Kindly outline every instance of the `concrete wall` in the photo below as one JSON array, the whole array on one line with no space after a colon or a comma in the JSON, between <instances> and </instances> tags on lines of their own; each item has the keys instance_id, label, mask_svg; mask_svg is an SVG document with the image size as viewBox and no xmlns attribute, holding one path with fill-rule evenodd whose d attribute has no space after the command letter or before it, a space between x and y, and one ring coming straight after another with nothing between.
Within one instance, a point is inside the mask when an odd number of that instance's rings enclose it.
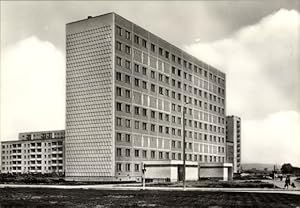
<instances>
[{"instance_id":1,"label":"concrete wall","mask_svg":"<svg viewBox=\"0 0 300 208\"><path fill-rule=\"evenodd\" d=\"M199 177L202 178L223 178L223 168L200 168L199 173Z\"/></svg>"},{"instance_id":2,"label":"concrete wall","mask_svg":"<svg viewBox=\"0 0 300 208\"><path fill-rule=\"evenodd\" d=\"M198 167L187 167L186 170L186 180L194 181L198 180Z\"/></svg>"},{"instance_id":3,"label":"concrete wall","mask_svg":"<svg viewBox=\"0 0 300 208\"><path fill-rule=\"evenodd\" d=\"M170 178L171 180L171 167L147 167L146 170L145 174L145 178L157 179L166 178ZM175 171L173 169L172 174L173 172L173 177L177 175L174 174ZM174 169L173 166L172 168ZM177 169L176 170L177 172Z\"/></svg>"}]
</instances>

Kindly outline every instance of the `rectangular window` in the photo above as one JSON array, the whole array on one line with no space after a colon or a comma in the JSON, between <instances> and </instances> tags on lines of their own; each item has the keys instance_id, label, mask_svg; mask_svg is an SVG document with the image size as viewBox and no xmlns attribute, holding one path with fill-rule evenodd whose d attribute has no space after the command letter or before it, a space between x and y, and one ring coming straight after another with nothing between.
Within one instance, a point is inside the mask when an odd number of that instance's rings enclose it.
<instances>
[{"instance_id":1,"label":"rectangular window","mask_svg":"<svg viewBox=\"0 0 300 208\"><path fill-rule=\"evenodd\" d=\"M122 111L122 104L118 102L117 101L116 106L117 111Z\"/></svg>"},{"instance_id":2,"label":"rectangular window","mask_svg":"<svg viewBox=\"0 0 300 208\"><path fill-rule=\"evenodd\" d=\"M151 84L151 91L154 92L155 92L155 85L153 84Z\"/></svg>"},{"instance_id":3,"label":"rectangular window","mask_svg":"<svg viewBox=\"0 0 300 208\"><path fill-rule=\"evenodd\" d=\"M128 119L126 119L125 122L125 126L128 128L132 127L131 126L131 121Z\"/></svg>"},{"instance_id":4,"label":"rectangular window","mask_svg":"<svg viewBox=\"0 0 300 208\"><path fill-rule=\"evenodd\" d=\"M129 40L131 39L131 33L129 31L125 31L125 37L128 41Z\"/></svg>"},{"instance_id":5,"label":"rectangular window","mask_svg":"<svg viewBox=\"0 0 300 208\"><path fill-rule=\"evenodd\" d=\"M126 113L130 113L131 111L130 105L128 103L127 105L126 103L125 108Z\"/></svg>"},{"instance_id":6,"label":"rectangular window","mask_svg":"<svg viewBox=\"0 0 300 208\"><path fill-rule=\"evenodd\" d=\"M147 116L147 109L142 108L144 109L142 109L142 114L143 116Z\"/></svg>"},{"instance_id":7,"label":"rectangular window","mask_svg":"<svg viewBox=\"0 0 300 208\"><path fill-rule=\"evenodd\" d=\"M120 87L118 87L117 86L116 91L117 96L122 96L122 91Z\"/></svg>"},{"instance_id":8,"label":"rectangular window","mask_svg":"<svg viewBox=\"0 0 300 208\"><path fill-rule=\"evenodd\" d=\"M181 64L181 58L179 56L177 59L177 62L180 66Z\"/></svg>"},{"instance_id":9,"label":"rectangular window","mask_svg":"<svg viewBox=\"0 0 300 208\"><path fill-rule=\"evenodd\" d=\"M176 72L176 68L174 67L173 66L171 72L172 70L172 74L175 74Z\"/></svg>"},{"instance_id":10,"label":"rectangular window","mask_svg":"<svg viewBox=\"0 0 300 208\"><path fill-rule=\"evenodd\" d=\"M139 73L140 71L140 66L139 65L135 63L134 66L134 68L135 72Z\"/></svg>"},{"instance_id":11,"label":"rectangular window","mask_svg":"<svg viewBox=\"0 0 300 208\"><path fill-rule=\"evenodd\" d=\"M159 113L159 120L163 120L163 113Z\"/></svg>"},{"instance_id":12,"label":"rectangular window","mask_svg":"<svg viewBox=\"0 0 300 208\"><path fill-rule=\"evenodd\" d=\"M159 94L163 95L163 88L161 87L159 87Z\"/></svg>"},{"instance_id":13,"label":"rectangular window","mask_svg":"<svg viewBox=\"0 0 300 208\"><path fill-rule=\"evenodd\" d=\"M165 127L165 133L168 134L169 134L169 127Z\"/></svg>"},{"instance_id":14,"label":"rectangular window","mask_svg":"<svg viewBox=\"0 0 300 208\"><path fill-rule=\"evenodd\" d=\"M135 121L135 129L139 129L139 121Z\"/></svg>"},{"instance_id":15,"label":"rectangular window","mask_svg":"<svg viewBox=\"0 0 300 208\"><path fill-rule=\"evenodd\" d=\"M126 157L130 157L130 149L126 149L125 151L125 155Z\"/></svg>"},{"instance_id":16,"label":"rectangular window","mask_svg":"<svg viewBox=\"0 0 300 208\"><path fill-rule=\"evenodd\" d=\"M120 36L122 36L122 31L121 27L117 26L116 27L116 33Z\"/></svg>"},{"instance_id":17,"label":"rectangular window","mask_svg":"<svg viewBox=\"0 0 300 208\"><path fill-rule=\"evenodd\" d=\"M142 81L142 85L143 89L147 89L147 82L146 81Z\"/></svg>"},{"instance_id":18,"label":"rectangular window","mask_svg":"<svg viewBox=\"0 0 300 208\"><path fill-rule=\"evenodd\" d=\"M123 125L122 124L122 119L118 117L117 117L116 121L116 125L119 126Z\"/></svg>"},{"instance_id":19,"label":"rectangular window","mask_svg":"<svg viewBox=\"0 0 300 208\"><path fill-rule=\"evenodd\" d=\"M122 77L120 72L116 72L116 80L118 81L122 81Z\"/></svg>"},{"instance_id":20,"label":"rectangular window","mask_svg":"<svg viewBox=\"0 0 300 208\"><path fill-rule=\"evenodd\" d=\"M144 39L142 39L142 46L145 48L147 48L147 41Z\"/></svg>"},{"instance_id":21,"label":"rectangular window","mask_svg":"<svg viewBox=\"0 0 300 208\"><path fill-rule=\"evenodd\" d=\"M130 54L131 54L131 47L127 45L125 47L125 53Z\"/></svg>"},{"instance_id":22,"label":"rectangular window","mask_svg":"<svg viewBox=\"0 0 300 208\"><path fill-rule=\"evenodd\" d=\"M135 150L135 157L139 157L139 150Z\"/></svg>"},{"instance_id":23,"label":"rectangular window","mask_svg":"<svg viewBox=\"0 0 300 208\"><path fill-rule=\"evenodd\" d=\"M135 107L134 110L135 110L135 114L138 115L140 114L140 108L139 107Z\"/></svg>"},{"instance_id":24,"label":"rectangular window","mask_svg":"<svg viewBox=\"0 0 300 208\"><path fill-rule=\"evenodd\" d=\"M147 151L145 150L143 150L143 158L147 158Z\"/></svg>"},{"instance_id":25,"label":"rectangular window","mask_svg":"<svg viewBox=\"0 0 300 208\"><path fill-rule=\"evenodd\" d=\"M155 118L155 111L151 111L151 118Z\"/></svg>"},{"instance_id":26,"label":"rectangular window","mask_svg":"<svg viewBox=\"0 0 300 208\"><path fill-rule=\"evenodd\" d=\"M125 90L125 97L127 98L131 98L131 95L130 90Z\"/></svg>"},{"instance_id":27,"label":"rectangular window","mask_svg":"<svg viewBox=\"0 0 300 208\"><path fill-rule=\"evenodd\" d=\"M118 172L122 171L122 164L121 163L117 163L117 171L120 171Z\"/></svg>"},{"instance_id":28,"label":"rectangular window","mask_svg":"<svg viewBox=\"0 0 300 208\"><path fill-rule=\"evenodd\" d=\"M169 52L167 51L165 51L165 58L169 59Z\"/></svg>"},{"instance_id":29,"label":"rectangular window","mask_svg":"<svg viewBox=\"0 0 300 208\"><path fill-rule=\"evenodd\" d=\"M122 62L121 64L122 60L120 57L116 57L116 61L117 65L122 66Z\"/></svg>"},{"instance_id":30,"label":"rectangular window","mask_svg":"<svg viewBox=\"0 0 300 208\"><path fill-rule=\"evenodd\" d=\"M151 157L152 159L155 158L155 151L151 151Z\"/></svg>"},{"instance_id":31,"label":"rectangular window","mask_svg":"<svg viewBox=\"0 0 300 208\"><path fill-rule=\"evenodd\" d=\"M142 123L143 130L147 130L147 123L142 122L144 123Z\"/></svg>"},{"instance_id":32,"label":"rectangular window","mask_svg":"<svg viewBox=\"0 0 300 208\"><path fill-rule=\"evenodd\" d=\"M155 45L151 43L151 51L153 52L157 51L154 49L156 49Z\"/></svg>"},{"instance_id":33,"label":"rectangular window","mask_svg":"<svg viewBox=\"0 0 300 208\"><path fill-rule=\"evenodd\" d=\"M159 48L159 55L161 55L162 57L163 53L163 49L161 48Z\"/></svg>"},{"instance_id":34,"label":"rectangular window","mask_svg":"<svg viewBox=\"0 0 300 208\"><path fill-rule=\"evenodd\" d=\"M172 60L174 63L176 59L175 55L172 54Z\"/></svg>"},{"instance_id":35,"label":"rectangular window","mask_svg":"<svg viewBox=\"0 0 300 208\"><path fill-rule=\"evenodd\" d=\"M126 60L125 63L125 68L127 69L131 69L131 62L128 60Z\"/></svg>"},{"instance_id":36,"label":"rectangular window","mask_svg":"<svg viewBox=\"0 0 300 208\"><path fill-rule=\"evenodd\" d=\"M159 126L159 133L162 133L163 131L163 126Z\"/></svg>"},{"instance_id":37,"label":"rectangular window","mask_svg":"<svg viewBox=\"0 0 300 208\"><path fill-rule=\"evenodd\" d=\"M126 172L130 172L130 167L131 167L130 163L127 163L125 167L126 167Z\"/></svg>"},{"instance_id":38,"label":"rectangular window","mask_svg":"<svg viewBox=\"0 0 300 208\"><path fill-rule=\"evenodd\" d=\"M151 124L151 128L150 128L153 133L155 130L155 125L153 124Z\"/></svg>"},{"instance_id":39,"label":"rectangular window","mask_svg":"<svg viewBox=\"0 0 300 208\"><path fill-rule=\"evenodd\" d=\"M129 75L125 75L125 83L130 84L130 76Z\"/></svg>"},{"instance_id":40,"label":"rectangular window","mask_svg":"<svg viewBox=\"0 0 300 208\"><path fill-rule=\"evenodd\" d=\"M163 159L163 152L159 152L159 159Z\"/></svg>"},{"instance_id":41,"label":"rectangular window","mask_svg":"<svg viewBox=\"0 0 300 208\"><path fill-rule=\"evenodd\" d=\"M140 85L140 80L136 78L135 79L135 86L139 87Z\"/></svg>"},{"instance_id":42,"label":"rectangular window","mask_svg":"<svg viewBox=\"0 0 300 208\"><path fill-rule=\"evenodd\" d=\"M165 95L169 97L169 90L167 89L165 89Z\"/></svg>"},{"instance_id":43,"label":"rectangular window","mask_svg":"<svg viewBox=\"0 0 300 208\"><path fill-rule=\"evenodd\" d=\"M143 75L147 75L147 68L146 67L142 67L142 73Z\"/></svg>"},{"instance_id":44,"label":"rectangular window","mask_svg":"<svg viewBox=\"0 0 300 208\"><path fill-rule=\"evenodd\" d=\"M120 51L122 51L122 46L121 42L117 41L116 42L116 49Z\"/></svg>"},{"instance_id":45,"label":"rectangular window","mask_svg":"<svg viewBox=\"0 0 300 208\"><path fill-rule=\"evenodd\" d=\"M136 35L134 35L134 43L139 44L140 38Z\"/></svg>"},{"instance_id":46,"label":"rectangular window","mask_svg":"<svg viewBox=\"0 0 300 208\"><path fill-rule=\"evenodd\" d=\"M168 85L169 83L169 77L167 76L165 76L165 81Z\"/></svg>"},{"instance_id":47,"label":"rectangular window","mask_svg":"<svg viewBox=\"0 0 300 208\"><path fill-rule=\"evenodd\" d=\"M140 166L139 168L139 164L135 164L134 166L135 168L135 172L139 172Z\"/></svg>"},{"instance_id":48,"label":"rectangular window","mask_svg":"<svg viewBox=\"0 0 300 208\"><path fill-rule=\"evenodd\" d=\"M117 148L117 156L120 157L122 156L121 152L121 148Z\"/></svg>"},{"instance_id":49,"label":"rectangular window","mask_svg":"<svg viewBox=\"0 0 300 208\"><path fill-rule=\"evenodd\" d=\"M180 78L181 76L181 70L178 69L177 74Z\"/></svg>"},{"instance_id":50,"label":"rectangular window","mask_svg":"<svg viewBox=\"0 0 300 208\"><path fill-rule=\"evenodd\" d=\"M116 136L116 140L118 141L122 141L122 134L121 133L117 133Z\"/></svg>"},{"instance_id":51,"label":"rectangular window","mask_svg":"<svg viewBox=\"0 0 300 208\"><path fill-rule=\"evenodd\" d=\"M161 74L159 74L159 81L161 81L162 83L163 79L163 75Z\"/></svg>"},{"instance_id":52,"label":"rectangular window","mask_svg":"<svg viewBox=\"0 0 300 208\"><path fill-rule=\"evenodd\" d=\"M151 78L154 79L155 79L155 72L153 71L151 71Z\"/></svg>"},{"instance_id":53,"label":"rectangular window","mask_svg":"<svg viewBox=\"0 0 300 208\"><path fill-rule=\"evenodd\" d=\"M130 134L125 134L125 141L127 142L131 142L131 138Z\"/></svg>"}]
</instances>

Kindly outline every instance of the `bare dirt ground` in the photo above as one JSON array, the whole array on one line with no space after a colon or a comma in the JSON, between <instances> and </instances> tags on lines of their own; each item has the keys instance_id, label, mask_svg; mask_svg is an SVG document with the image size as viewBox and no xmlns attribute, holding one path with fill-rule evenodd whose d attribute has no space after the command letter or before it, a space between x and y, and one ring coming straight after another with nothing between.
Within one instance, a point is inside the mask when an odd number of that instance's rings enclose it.
<instances>
[{"instance_id":1,"label":"bare dirt ground","mask_svg":"<svg viewBox=\"0 0 300 208\"><path fill-rule=\"evenodd\" d=\"M68 207L77 208L94 207L98 208L109 207L203 207L212 208L235 207L278 207L282 208L289 207L300 207L300 199L299 195L272 193L241 193L219 192L178 191L164 191L150 190L144 191L122 190L91 190L69 189L50 189L28 188L0 188L0 208L19 208L24 207L28 208L51 207Z\"/></svg>"}]
</instances>

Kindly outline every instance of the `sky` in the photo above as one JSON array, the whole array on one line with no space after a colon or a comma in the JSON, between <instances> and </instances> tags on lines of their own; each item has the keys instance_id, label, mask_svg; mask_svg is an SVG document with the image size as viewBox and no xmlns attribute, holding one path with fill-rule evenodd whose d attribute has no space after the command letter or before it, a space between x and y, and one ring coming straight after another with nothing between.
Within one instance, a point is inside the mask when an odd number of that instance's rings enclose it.
<instances>
[{"instance_id":1,"label":"sky","mask_svg":"<svg viewBox=\"0 0 300 208\"><path fill-rule=\"evenodd\" d=\"M19 132L30 131L64 129L65 125L65 24L71 22L113 11L159 36L191 54L226 73L227 81L227 115L236 115L242 118L242 163L265 163L280 164L287 162L300 167L300 67L299 53L300 27L300 1L294 0L254 1L244 1L187 1L183 2L175 1L151 1L147 2L127 1L116 2L94 1L89 2L73 1L1 1L1 17L0 21L1 31L1 125L0 137L2 141L17 139Z\"/></svg>"}]
</instances>

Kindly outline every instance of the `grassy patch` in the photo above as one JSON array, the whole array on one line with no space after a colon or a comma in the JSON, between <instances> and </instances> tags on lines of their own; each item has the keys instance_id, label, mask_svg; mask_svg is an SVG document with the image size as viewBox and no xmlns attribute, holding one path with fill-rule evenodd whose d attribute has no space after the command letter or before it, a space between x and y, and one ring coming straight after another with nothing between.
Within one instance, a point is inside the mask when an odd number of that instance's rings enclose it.
<instances>
[{"instance_id":1,"label":"grassy patch","mask_svg":"<svg viewBox=\"0 0 300 208\"><path fill-rule=\"evenodd\" d=\"M19 188L17 189L9 188L0 189L0 207L29 207L33 208L42 207L68 207L77 208L94 207L98 208L109 207L205 207L268 207L295 207L300 206L300 197L296 195L284 194L244 193L210 192L184 191L154 191L106 190L82 190L74 189L70 190L26 188L27 189Z\"/></svg>"}]
</instances>

